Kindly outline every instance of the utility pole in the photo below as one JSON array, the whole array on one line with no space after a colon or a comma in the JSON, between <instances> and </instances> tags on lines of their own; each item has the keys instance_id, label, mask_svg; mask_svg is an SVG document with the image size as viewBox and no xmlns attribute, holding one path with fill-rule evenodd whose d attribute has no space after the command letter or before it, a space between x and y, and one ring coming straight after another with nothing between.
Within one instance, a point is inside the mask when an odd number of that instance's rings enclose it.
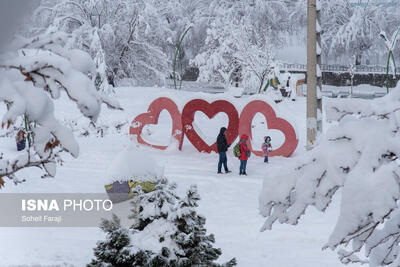
<instances>
[{"instance_id":1,"label":"utility pole","mask_svg":"<svg viewBox=\"0 0 400 267\"><path fill-rule=\"evenodd\" d=\"M312 149L316 141L318 132L322 132L322 85L321 52L321 39L320 35L321 31L320 16L320 11L319 0L308 0L307 9L307 149Z\"/></svg>"},{"instance_id":2,"label":"utility pole","mask_svg":"<svg viewBox=\"0 0 400 267\"><path fill-rule=\"evenodd\" d=\"M320 1L322 0L316 0L316 40L317 42L316 47L317 69L317 129L318 133L322 133L322 49L321 34L322 30L321 23L321 6Z\"/></svg>"}]
</instances>

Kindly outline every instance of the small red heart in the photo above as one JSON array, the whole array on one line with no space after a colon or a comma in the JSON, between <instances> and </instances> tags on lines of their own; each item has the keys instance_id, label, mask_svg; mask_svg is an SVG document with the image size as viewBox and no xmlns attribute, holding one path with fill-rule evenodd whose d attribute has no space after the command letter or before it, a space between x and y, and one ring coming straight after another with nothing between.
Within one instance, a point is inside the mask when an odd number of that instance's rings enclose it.
<instances>
[{"instance_id":1,"label":"small red heart","mask_svg":"<svg viewBox=\"0 0 400 267\"><path fill-rule=\"evenodd\" d=\"M204 100L198 99L194 99L186 104L183 109L182 114L182 118L183 128L186 135L189 140L198 151L210 153L212 151L217 152L217 147L216 143L210 146L200 138L200 137L196 132L193 127L194 115L196 111L200 111L206 114L210 119L214 117L218 113L222 112L228 114L229 122L226 133L227 142L230 144L237 138L238 134L239 117L238 113L236 109L230 102L223 100L219 100L214 102L210 104Z\"/></svg>"},{"instance_id":2,"label":"small red heart","mask_svg":"<svg viewBox=\"0 0 400 267\"><path fill-rule=\"evenodd\" d=\"M178 142L178 147L180 151L182 148L183 140L184 136L182 128L182 124L181 115L177 106L172 100L168 98L163 97L155 100L151 103L147 111L149 112L138 115L132 122L130 129L130 135L137 135L137 139L138 143L148 145L154 148L159 149L165 150L168 146L164 146L154 145L147 143L141 136L142 131L144 126L148 124L158 124L159 116L162 110L167 110L170 114L173 122L172 129L172 135Z\"/></svg>"},{"instance_id":3,"label":"small red heart","mask_svg":"<svg viewBox=\"0 0 400 267\"><path fill-rule=\"evenodd\" d=\"M260 100L256 100L247 104L243 110L240 117L240 122L239 131L240 135L244 134L248 135L251 141L252 135L252 127L251 127L254 116L258 113L260 113L264 115L267 121L268 128L273 129L280 130L285 136L285 141L283 145L277 149L271 152L270 156L282 156L289 157L295 150L298 144L298 139L296 133L294 129L289 122L283 119L276 116L276 114L271 106L265 102ZM255 155L259 156L263 156L263 152L252 149L251 142L247 142L249 147Z\"/></svg>"}]
</instances>

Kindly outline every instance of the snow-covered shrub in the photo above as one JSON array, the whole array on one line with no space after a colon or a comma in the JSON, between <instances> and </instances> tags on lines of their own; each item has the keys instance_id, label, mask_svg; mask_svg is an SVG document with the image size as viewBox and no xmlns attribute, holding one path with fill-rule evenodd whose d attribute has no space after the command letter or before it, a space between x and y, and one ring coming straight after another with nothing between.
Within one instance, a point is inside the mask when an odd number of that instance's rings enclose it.
<instances>
[{"instance_id":1,"label":"snow-covered shrub","mask_svg":"<svg viewBox=\"0 0 400 267\"><path fill-rule=\"evenodd\" d=\"M93 63L89 55L82 51L74 50L68 50L64 48L69 39L69 34L59 33L42 35L30 40L20 40L14 44L20 48L17 52L4 55L3 60L0 65L0 101L5 103L7 110L3 115L1 124L2 128L12 126L20 118L25 116L30 129L32 141L27 150L14 159L0 158L0 177L7 177L17 183L22 181L14 175L21 169L31 167L38 167L44 169L44 176L56 176L56 161L61 161L60 152L67 152L76 158L79 153L79 147L71 131L57 120L54 116L54 100L60 97L61 92L65 93L71 101L75 102L77 107L84 116L95 122L98 117L103 103L113 109L121 109L118 103L111 99L98 93L92 81L88 76L93 69Z\"/></svg>"},{"instance_id":2,"label":"snow-covered shrub","mask_svg":"<svg viewBox=\"0 0 400 267\"><path fill-rule=\"evenodd\" d=\"M324 213L336 192L342 188L340 215L325 247L338 251L339 257L343 263L358 262L369 262L370 266L400 266L400 237L398 201L400 197L400 167L398 157L400 153L400 86L385 97L373 100L363 100L345 99L329 101L326 105L327 119L338 124L331 126L320 144L311 151L287 161L285 168L269 172L268 178L265 179L260 197L260 213L267 218L262 230L270 229L275 222L296 225L309 206L313 206Z\"/></svg>"},{"instance_id":3,"label":"snow-covered shrub","mask_svg":"<svg viewBox=\"0 0 400 267\"><path fill-rule=\"evenodd\" d=\"M135 260L133 256L130 251L128 246L130 242L129 231L128 229L121 227L120 219L114 214L111 220L103 220L100 226L101 230L107 234L107 241L99 241L96 248L94 250L94 254L96 257L88 266L130 266L134 266Z\"/></svg>"},{"instance_id":4,"label":"snow-covered shrub","mask_svg":"<svg viewBox=\"0 0 400 267\"><path fill-rule=\"evenodd\" d=\"M114 121L104 121L100 119L95 123L91 122L88 124L86 120L82 118L83 119L62 119L64 125L65 125L73 131L75 135L86 137L91 136L100 137L104 137L110 134L129 135L129 121L112 120Z\"/></svg>"},{"instance_id":5,"label":"snow-covered shrub","mask_svg":"<svg viewBox=\"0 0 400 267\"><path fill-rule=\"evenodd\" d=\"M176 184L169 184L165 178L158 182L154 191L146 194L139 190L133 204L131 218L135 220L130 230L120 226L119 219L115 217L111 220L103 222L102 228L107 234L107 240L98 243L95 252L95 258L90 266L119 266L114 263L130 261L126 266L236 266L235 258L222 265L214 263L221 254L221 250L213 247L215 240L213 235L206 235L205 218L197 214L196 208L200 199L195 186L190 187L185 197L181 200L176 193ZM105 229L104 225L112 226Z\"/></svg>"}]
</instances>

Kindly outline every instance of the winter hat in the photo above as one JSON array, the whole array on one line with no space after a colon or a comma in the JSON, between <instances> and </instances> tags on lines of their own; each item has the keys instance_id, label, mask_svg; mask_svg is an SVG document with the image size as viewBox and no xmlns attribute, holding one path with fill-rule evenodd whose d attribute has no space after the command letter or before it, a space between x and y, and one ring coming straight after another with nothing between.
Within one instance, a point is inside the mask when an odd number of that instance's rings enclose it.
<instances>
[{"instance_id":1,"label":"winter hat","mask_svg":"<svg viewBox=\"0 0 400 267\"><path fill-rule=\"evenodd\" d=\"M241 135L241 137L242 140L247 140L248 138L249 137L245 134Z\"/></svg>"},{"instance_id":2,"label":"winter hat","mask_svg":"<svg viewBox=\"0 0 400 267\"><path fill-rule=\"evenodd\" d=\"M265 143L267 141L271 141L271 137L270 136L266 136L264 137Z\"/></svg>"}]
</instances>

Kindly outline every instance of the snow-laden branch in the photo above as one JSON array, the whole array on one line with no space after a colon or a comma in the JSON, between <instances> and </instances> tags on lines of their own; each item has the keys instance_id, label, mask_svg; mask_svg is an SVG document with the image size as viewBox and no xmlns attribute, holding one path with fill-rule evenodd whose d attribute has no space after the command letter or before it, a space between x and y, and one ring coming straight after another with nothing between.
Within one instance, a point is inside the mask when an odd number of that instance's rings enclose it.
<instances>
[{"instance_id":1,"label":"snow-laden branch","mask_svg":"<svg viewBox=\"0 0 400 267\"><path fill-rule=\"evenodd\" d=\"M2 115L1 126L9 128L20 117L25 117L28 125L35 125L31 131L32 141L29 145L25 155L13 160L0 159L0 177L7 177L18 183L15 173L24 168L33 167L42 167L48 176L54 176L56 171L56 162L60 160L59 152L66 151L76 158L79 154L79 147L71 131L60 123L54 116L54 106L53 99L59 98L61 90L65 92L71 101L75 102L78 108L83 115L93 121L97 119L100 113L102 103L113 109L122 109L118 102L107 96L100 95L96 90L93 82L87 75L91 71L93 63L89 55L82 51L62 49L65 35L59 34L41 36L22 46L24 49L4 60L0 66L0 101L7 104L7 111Z\"/></svg>"},{"instance_id":2,"label":"snow-laden branch","mask_svg":"<svg viewBox=\"0 0 400 267\"><path fill-rule=\"evenodd\" d=\"M400 229L398 225L399 211L397 203L400 197L400 167L398 158L400 154L400 86L385 97L373 100L362 100L346 99L329 101L326 105L327 119L336 124L330 127L326 135L315 149L300 156L288 160L287 167L275 171L271 170L264 182L259 201L261 214L267 218L262 230L271 229L275 222L291 224L295 225L310 205L323 212L330 204L335 193L342 188L341 209L336 226L324 248L338 250L339 258L343 263L356 262L364 263L369 262L370 266L399 266L399 253ZM360 252L365 250L366 254L362 257Z\"/></svg>"}]
</instances>

